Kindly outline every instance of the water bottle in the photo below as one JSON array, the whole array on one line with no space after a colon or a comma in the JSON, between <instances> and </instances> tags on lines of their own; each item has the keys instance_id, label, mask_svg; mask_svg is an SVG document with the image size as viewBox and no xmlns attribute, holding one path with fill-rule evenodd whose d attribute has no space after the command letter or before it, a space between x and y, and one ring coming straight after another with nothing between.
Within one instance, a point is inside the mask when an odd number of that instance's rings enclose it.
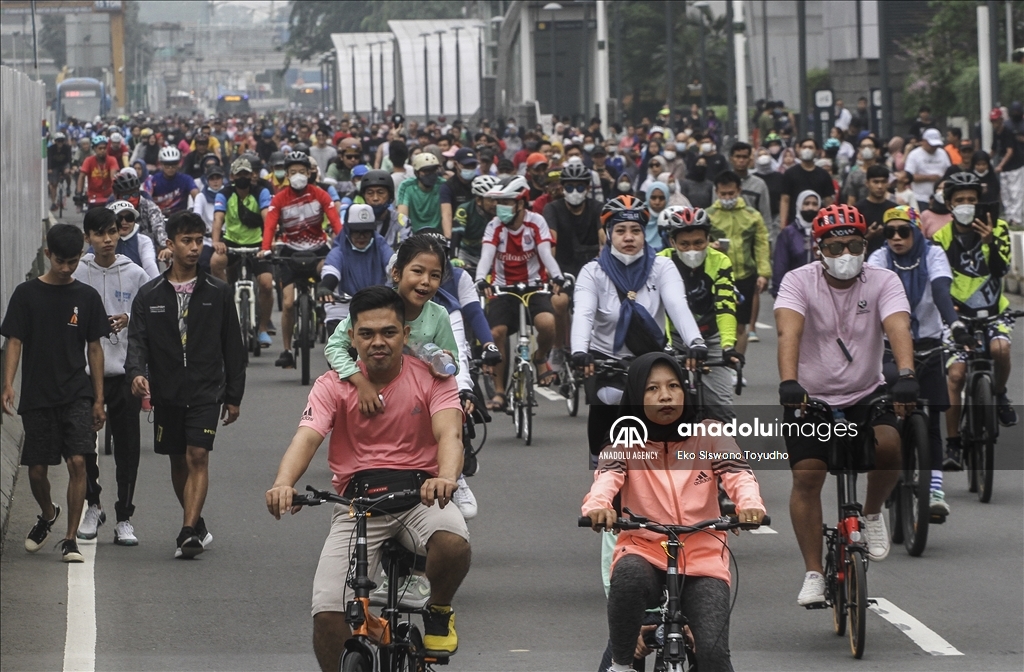
<instances>
[{"instance_id":1,"label":"water bottle","mask_svg":"<svg viewBox=\"0 0 1024 672\"><path fill-rule=\"evenodd\" d=\"M420 359L432 367L433 371L440 375L454 375L457 369L452 357L435 344L431 343L427 343L422 346L417 354Z\"/></svg>"}]
</instances>

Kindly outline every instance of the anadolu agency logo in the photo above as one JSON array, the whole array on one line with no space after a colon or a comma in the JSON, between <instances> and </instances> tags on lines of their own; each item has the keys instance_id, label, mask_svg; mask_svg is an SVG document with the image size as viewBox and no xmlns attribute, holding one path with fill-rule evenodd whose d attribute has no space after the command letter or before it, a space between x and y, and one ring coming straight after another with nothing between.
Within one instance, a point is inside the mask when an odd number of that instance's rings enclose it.
<instances>
[{"instance_id":1,"label":"anadolu agency logo","mask_svg":"<svg viewBox=\"0 0 1024 672\"><path fill-rule=\"evenodd\" d=\"M636 449L641 449L645 447L648 439L648 431L646 425L637 416L627 415L619 418L613 423L609 433L609 440L613 449L629 450Z\"/></svg>"}]
</instances>

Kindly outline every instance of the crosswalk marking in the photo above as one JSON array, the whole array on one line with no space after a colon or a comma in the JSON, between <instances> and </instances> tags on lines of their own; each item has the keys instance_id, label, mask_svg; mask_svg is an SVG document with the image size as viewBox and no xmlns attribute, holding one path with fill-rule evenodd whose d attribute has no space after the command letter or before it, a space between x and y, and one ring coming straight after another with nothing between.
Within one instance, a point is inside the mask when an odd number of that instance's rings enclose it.
<instances>
[{"instance_id":1,"label":"crosswalk marking","mask_svg":"<svg viewBox=\"0 0 1024 672\"><path fill-rule=\"evenodd\" d=\"M924 651L934 656L959 656L964 655L943 638L911 615L901 609L885 598L874 598L875 602L869 609L891 623L900 630Z\"/></svg>"},{"instance_id":2,"label":"crosswalk marking","mask_svg":"<svg viewBox=\"0 0 1024 672\"><path fill-rule=\"evenodd\" d=\"M542 396L551 401L560 402L566 401L564 397L556 391L552 389L544 387L538 387L534 390Z\"/></svg>"}]
</instances>

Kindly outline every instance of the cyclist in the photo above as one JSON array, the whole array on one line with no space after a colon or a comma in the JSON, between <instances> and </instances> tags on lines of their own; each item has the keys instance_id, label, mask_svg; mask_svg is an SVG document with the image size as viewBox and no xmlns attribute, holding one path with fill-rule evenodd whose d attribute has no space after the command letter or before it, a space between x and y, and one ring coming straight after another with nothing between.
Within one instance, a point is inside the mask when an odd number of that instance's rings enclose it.
<instances>
[{"instance_id":1,"label":"cyclist","mask_svg":"<svg viewBox=\"0 0 1024 672\"><path fill-rule=\"evenodd\" d=\"M953 219L934 234L932 241L944 251L953 272L951 296L960 315L974 317L985 314L1001 316L999 320L988 325L986 337L989 341L989 351L995 366L994 391L997 397L999 422L1004 426L1014 426L1019 418L1009 400L1006 387L1011 368L1011 334L1016 320L1007 314L1010 303L1002 291L1002 277L1008 273L1011 255L1008 225L1004 220L978 214L984 209L977 207L982 191L982 184L975 174L960 172L946 179L943 194L945 203L952 213ZM966 353L958 353L948 364L950 407L946 414L947 441L944 469L962 470L962 451L959 434L961 395L965 381Z\"/></svg>"},{"instance_id":2,"label":"cyclist","mask_svg":"<svg viewBox=\"0 0 1024 672\"><path fill-rule=\"evenodd\" d=\"M113 200L118 201L126 201L131 204L138 214L136 220L139 225L139 231L150 238L155 245L158 258L164 259L163 251L166 247L165 218L158 206L153 202L147 193L141 191L141 182L134 168L127 168L122 170L113 181Z\"/></svg>"},{"instance_id":3,"label":"cyclist","mask_svg":"<svg viewBox=\"0 0 1024 672\"><path fill-rule=\"evenodd\" d=\"M950 293L953 273L941 248L926 241L917 212L908 206L899 206L885 212L883 216L884 236L887 243L869 257L868 263L894 271L900 276L911 305L911 327L915 350L929 350L942 345L944 323L949 325L956 343L967 345L973 340L964 324L959 320ZM930 357L916 372L921 388L927 391L928 405L929 443L932 450L932 468L930 495L930 512L945 516L951 512L942 490L943 480L941 466L943 458L940 413L948 409L949 403L944 364L940 357Z\"/></svg>"},{"instance_id":4,"label":"cyclist","mask_svg":"<svg viewBox=\"0 0 1024 672\"><path fill-rule=\"evenodd\" d=\"M394 249L412 233L407 218L399 214L394 204L394 182L389 174L381 169L366 172L359 185L359 195L365 204L369 205L372 209L374 214L376 232L381 235L390 247Z\"/></svg>"},{"instance_id":5,"label":"cyclist","mask_svg":"<svg viewBox=\"0 0 1024 672\"><path fill-rule=\"evenodd\" d=\"M317 298L325 304L326 326L328 335L332 335L339 323L348 316L349 303L334 301L335 293L345 294L350 297L366 287L387 284L387 268L393 253L392 249L384 239L375 229L376 222L372 207L365 204L354 204L347 209L342 230L326 259L321 274L321 281L317 289Z\"/></svg>"},{"instance_id":6,"label":"cyclist","mask_svg":"<svg viewBox=\"0 0 1024 672\"><path fill-rule=\"evenodd\" d=\"M376 571L381 559L381 544L394 537L404 546L427 556L427 573L432 592L424 619L423 648L446 656L456 652L458 644L451 601L469 569L470 553L469 535L464 518L451 503L462 464L462 417L457 386L452 378L437 379L426 364L403 354L403 346L410 330L405 313L406 304L399 294L383 287L369 287L354 295L351 305L351 340L358 353L367 384L384 400L383 421L362 414L358 390L329 371L316 380L297 431L283 457L273 486L266 492L267 508L276 519L289 510L296 493L294 486L307 469L324 438L330 433L328 460L337 493L352 497L370 471L388 470L397 488L407 481L421 492L422 501L408 508L367 518L367 551L370 571ZM314 649L322 670L335 670L351 631L346 621L346 577L354 544L354 518L335 514L320 560L313 586Z\"/></svg>"},{"instance_id":7,"label":"cyclist","mask_svg":"<svg viewBox=\"0 0 1024 672\"><path fill-rule=\"evenodd\" d=\"M455 153L453 159L456 168L455 174L442 184L439 196L442 221L442 230L452 231L454 214L460 206L473 200L472 182L476 176L479 163L476 153L471 148L459 148Z\"/></svg>"},{"instance_id":8,"label":"cyclist","mask_svg":"<svg viewBox=\"0 0 1024 672\"><path fill-rule=\"evenodd\" d=\"M528 210L529 186L523 177L513 176L503 180L485 196L496 200L496 216L488 225L484 234L481 255L475 278L478 288L487 294L491 284L502 286L522 283L537 285L551 279L556 297L565 282L560 268L551 251L552 238L546 222L542 216ZM555 323L550 294L536 293L529 298L529 316L537 331L537 349L533 357L538 370L538 385L544 385L557 375L545 362L555 338ZM519 299L511 296L496 296L489 301L487 314L494 342L498 345L502 360L506 361L506 339L519 330ZM504 379L504 363L495 367L495 396L488 406L489 410L496 410L505 406Z\"/></svg>"},{"instance_id":9,"label":"cyclist","mask_svg":"<svg viewBox=\"0 0 1024 672\"><path fill-rule=\"evenodd\" d=\"M341 139L337 159L328 166L327 176L337 181L337 187L341 193L352 193L354 189L351 184L352 180L351 170L362 162L362 147L359 140L352 137Z\"/></svg>"},{"instance_id":10,"label":"cyclist","mask_svg":"<svg viewBox=\"0 0 1024 672\"><path fill-rule=\"evenodd\" d=\"M329 251L327 235L322 226L324 215L328 218L335 236L341 232L341 221L329 194L313 184L309 184L310 164L309 157L300 152L290 152L285 161L289 187L275 194L271 201L265 220L262 247L264 251L269 251L279 231L283 248L278 255L288 257L299 251L325 257ZM283 288L282 314L281 319L283 352L274 365L284 368L293 368L296 362L290 348L294 323L294 282L291 269L284 265L280 270L280 283Z\"/></svg>"},{"instance_id":11,"label":"cyclist","mask_svg":"<svg viewBox=\"0 0 1024 672\"><path fill-rule=\"evenodd\" d=\"M67 182L70 190L70 179L72 159L72 147L67 141L67 137L63 132L58 132L53 137L53 142L47 146L47 168L49 191L51 203L50 211L57 211L57 191L59 183L63 180Z\"/></svg>"},{"instance_id":12,"label":"cyclist","mask_svg":"<svg viewBox=\"0 0 1024 672\"><path fill-rule=\"evenodd\" d=\"M666 343L664 328L666 313L682 332L682 340L693 352L693 357L701 361L706 360L707 348L685 299L686 293L682 278L668 259L658 257L646 242L645 229L648 211L637 197L627 195L614 198L603 206L602 218L609 244L603 247L599 257L582 267L574 292L575 312L571 333L572 365L591 377L595 357L616 360L662 350ZM596 458L614 420L603 406L618 404L623 390L621 379L610 378L593 381L593 391L588 389L588 401L591 405L588 420L588 436L591 455Z\"/></svg>"},{"instance_id":13,"label":"cyclist","mask_svg":"<svg viewBox=\"0 0 1024 672\"><path fill-rule=\"evenodd\" d=\"M120 238L116 245L115 253L124 256L142 268L151 280L160 274L154 243L150 237L144 234L140 234L139 212L130 202L123 200L118 200L107 205L107 209L113 211L119 231Z\"/></svg>"},{"instance_id":14,"label":"cyclist","mask_svg":"<svg viewBox=\"0 0 1024 672\"><path fill-rule=\"evenodd\" d=\"M214 251L211 261L211 273L223 281L228 281L227 269L229 262L228 249L240 247L261 247L265 220L271 201L270 190L261 186L254 180L252 166L248 159L238 158L231 164L231 184L216 194L212 229L211 233ZM268 331L268 327L273 306L273 267L267 260L254 260L253 272L259 289L258 305L259 309L258 341L261 348L269 348L272 342Z\"/></svg>"},{"instance_id":15,"label":"cyclist","mask_svg":"<svg viewBox=\"0 0 1024 672\"><path fill-rule=\"evenodd\" d=\"M483 237L488 224L494 217L494 201L485 196L500 181L492 175L481 175L474 178L471 185L474 198L458 207L455 212L452 241L458 259L462 261L467 272L474 276L480 259Z\"/></svg>"},{"instance_id":16,"label":"cyclist","mask_svg":"<svg viewBox=\"0 0 1024 672\"><path fill-rule=\"evenodd\" d=\"M129 163L130 151L121 133L115 131L109 135L108 155L113 157L118 163L120 168L128 167Z\"/></svg>"},{"instance_id":17,"label":"cyclist","mask_svg":"<svg viewBox=\"0 0 1024 672\"><path fill-rule=\"evenodd\" d=\"M199 187L191 177L179 171L179 166L181 159L181 153L176 147L168 146L161 149L159 157L160 170L152 176L151 196L166 218L176 213L187 210L189 197L195 198L199 192Z\"/></svg>"},{"instance_id":18,"label":"cyclist","mask_svg":"<svg viewBox=\"0 0 1024 672\"><path fill-rule=\"evenodd\" d=\"M689 309L697 324L711 359L727 359L733 363L744 362L744 356L735 350L737 294L733 282L731 259L727 255L712 247L710 237L711 223L704 209L669 206L660 218L659 227L667 233L670 247L658 254L672 260L683 280ZM713 367L701 376L705 408L710 418L727 421L734 419L732 388L728 371L722 367ZM684 354L688 352L671 320L666 332L674 349Z\"/></svg>"},{"instance_id":19,"label":"cyclist","mask_svg":"<svg viewBox=\"0 0 1024 672\"><path fill-rule=\"evenodd\" d=\"M451 225L445 231L441 217L440 201L441 185L439 181L441 167L438 159L432 152L424 151L412 158L412 164L416 177L402 182L399 186L396 199L399 213L408 218L414 233L432 229L442 231L446 238L451 238Z\"/></svg>"},{"instance_id":20,"label":"cyclist","mask_svg":"<svg viewBox=\"0 0 1024 672\"><path fill-rule=\"evenodd\" d=\"M272 187L272 192L276 194L288 185L287 176L287 171L285 168L285 153L280 151L275 151L269 155L268 167L271 169L266 178L270 183Z\"/></svg>"},{"instance_id":21,"label":"cyclist","mask_svg":"<svg viewBox=\"0 0 1024 672\"><path fill-rule=\"evenodd\" d=\"M205 183L199 183L202 188L195 198L193 204L192 211L202 218L207 227L207 235L204 239L204 243L199 262L199 267L210 274L210 261L213 255L212 231L216 198L218 193L224 189L224 169L217 163L205 168Z\"/></svg>"},{"instance_id":22,"label":"cyclist","mask_svg":"<svg viewBox=\"0 0 1024 672\"><path fill-rule=\"evenodd\" d=\"M105 206L113 191L112 186L114 176L120 171L120 166L115 158L107 154L108 139L104 136L99 135L93 137L91 141L93 153L81 163L77 184L75 202L80 205L87 205L88 209ZM83 196L83 188L88 192Z\"/></svg>"},{"instance_id":23,"label":"cyclist","mask_svg":"<svg viewBox=\"0 0 1024 672\"><path fill-rule=\"evenodd\" d=\"M611 530L622 506L664 525L685 525L719 517L718 483L737 504L736 515L741 522L757 524L766 512L755 476L746 462L738 460L675 459L683 451L699 454L740 451L733 437L700 435L681 440L676 428L680 422L696 423L696 411L683 386L684 372L676 360L665 353L647 353L631 364L618 414L633 415L642 408L648 422L647 455L658 455L650 459L602 459L582 506L582 515L590 517L594 530ZM728 642L731 576L728 555L722 551L727 539L725 532L708 532L686 536L683 557L677 560L684 581L679 603L693 636L697 664L701 670L732 670ZM611 651L609 672L633 671L634 653L641 649L641 626L646 610L662 605L666 559L661 536L642 531L623 531L618 535L612 559L611 583L608 599L608 621ZM720 422L708 419L700 423L709 427Z\"/></svg>"},{"instance_id":24,"label":"cyclist","mask_svg":"<svg viewBox=\"0 0 1024 672\"><path fill-rule=\"evenodd\" d=\"M870 400L886 390L882 369L883 337L888 338L900 376L890 389L899 414L909 409L918 399L918 384L914 376L913 343L910 325L911 310L902 283L894 272L864 263L866 224L862 215L854 207L842 204L822 208L812 226L821 264L808 264L787 273L774 304L779 343L780 398L786 423L810 422L795 415L812 395L841 412L849 423L870 423L875 437L875 469L868 474L867 495L864 504L864 528L869 559L880 562L889 552L889 537L880 509L896 483L900 461L900 442L896 415L889 412L869 420ZM825 602L825 583L823 575L821 489L828 472L828 437L821 439L812 431L788 434L785 438L793 479L790 503L791 518L807 571L797 601L802 607Z\"/></svg>"}]
</instances>

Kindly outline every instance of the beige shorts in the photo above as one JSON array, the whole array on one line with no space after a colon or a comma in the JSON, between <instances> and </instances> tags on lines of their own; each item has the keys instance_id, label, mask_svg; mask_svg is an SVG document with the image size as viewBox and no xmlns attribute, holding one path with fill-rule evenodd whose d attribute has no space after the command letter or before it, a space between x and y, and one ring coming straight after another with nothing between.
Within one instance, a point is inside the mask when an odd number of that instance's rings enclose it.
<instances>
[{"instance_id":1,"label":"beige shorts","mask_svg":"<svg viewBox=\"0 0 1024 672\"><path fill-rule=\"evenodd\" d=\"M384 542L393 538L409 550L425 556L427 542L435 531L447 531L469 541L470 536L465 520L453 502L441 509L438 505L427 507L421 504L403 513L375 516L367 519L367 538L368 564L371 577L376 576L381 559L381 548ZM349 517L348 507L335 504L330 532L325 542L313 582L312 615L326 611L344 613L347 601L353 597L346 583L355 537L356 518Z\"/></svg>"}]
</instances>

